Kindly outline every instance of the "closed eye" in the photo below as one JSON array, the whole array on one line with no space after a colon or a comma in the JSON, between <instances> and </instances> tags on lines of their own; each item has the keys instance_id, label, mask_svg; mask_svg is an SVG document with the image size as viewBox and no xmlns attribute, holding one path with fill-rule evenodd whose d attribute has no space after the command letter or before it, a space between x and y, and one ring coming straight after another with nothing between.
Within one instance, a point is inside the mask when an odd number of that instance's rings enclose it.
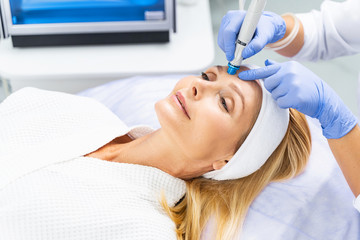
<instances>
[{"instance_id":1,"label":"closed eye","mask_svg":"<svg viewBox=\"0 0 360 240\"><path fill-rule=\"evenodd\" d=\"M227 112L229 113L229 111L226 101L224 97L220 97L220 103L221 105L226 111ZM209 74L207 74L204 72L201 73L201 77L203 80L210 81L211 81L211 80L208 75Z\"/></svg>"},{"instance_id":2,"label":"closed eye","mask_svg":"<svg viewBox=\"0 0 360 240\"><path fill-rule=\"evenodd\" d=\"M229 112L225 98L221 97L220 99L221 103L225 110L229 113Z\"/></svg>"},{"instance_id":3,"label":"closed eye","mask_svg":"<svg viewBox=\"0 0 360 240\"><path fill-rule=\"evenodd\" d=\"M203 72L201 74L202 79L207 81L211 81L210 80L207 74Z\"/></svg>"}]
</instances>

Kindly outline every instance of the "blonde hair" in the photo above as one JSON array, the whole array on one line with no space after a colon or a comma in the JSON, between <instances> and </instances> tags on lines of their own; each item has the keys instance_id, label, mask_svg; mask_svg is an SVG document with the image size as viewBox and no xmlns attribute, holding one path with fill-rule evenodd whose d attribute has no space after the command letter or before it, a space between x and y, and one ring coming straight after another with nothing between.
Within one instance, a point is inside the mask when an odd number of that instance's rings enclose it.
<instances>
[{"instance_id":1,"label":"blonde hair","mask_svg":"<svg viewBox=\"0 0 360 240\"><path fill-rule=\"evenodd\" d=\"M294 109L290 109L290 122L285 136L277 148L262 167L254 173L244 178L233 180L217 181L200 177L186 181L187 188L185 196L175 207L168 207L164 195L161 200L161 204L176 226L176 234L178 240L195 240L200 239L200 235L212 215L215 219L217 228L216 237L217 240L229 240L235 238L241 228L249 207L255 198L270 182L281 181L291 178L302 172L307 162L311 148L311 138L309 129L305 116Z\"/></svg>"}]
</instances>

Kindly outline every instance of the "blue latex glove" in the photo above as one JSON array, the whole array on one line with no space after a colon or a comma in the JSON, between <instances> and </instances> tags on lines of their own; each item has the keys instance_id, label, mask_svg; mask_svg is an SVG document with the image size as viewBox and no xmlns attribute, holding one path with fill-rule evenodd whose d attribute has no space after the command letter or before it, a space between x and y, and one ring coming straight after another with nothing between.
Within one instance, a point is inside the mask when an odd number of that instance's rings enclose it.
<instances>
[{"instance_id":1,"label":"blue latex glove","mask_svg":"<svg viewBox=\"0 0 360 240\"><path fill-rule=\"evenodd\" d=\"M316 75L298 62L293 61L281 63L277 63L273 61L268 60L264 63L267 67L240 72L239 77L244 80L264 79L264 86L271 94L281 108L293 108L311 117L317 118L320 122L323 130L323 135L327 138L340 138L347 134L357 123L357 119L347 107L336 93L323 81Z\"/></svg>"},{"instance_id":2,"label":"blue latex glove","mask_svg":"<svg viewBox=\"0 0 360 240\"><path fill-rule=\"evenodd\" d=\"M274 13L264 11L260 19L256 30L253 38L243 51L241 56L245 59L250 57L254 55L264 48L267 44L275 42L282 38L284 35L286 30L286 26L284 20L278 15ZM246 11L241 11L230 11L223 17L219 31L218 36L218 44L221 49L225 52L227 60L230 61L234 59L235 46L236 40L242 24L245 17Z\"/></svg>"}]
</instances>

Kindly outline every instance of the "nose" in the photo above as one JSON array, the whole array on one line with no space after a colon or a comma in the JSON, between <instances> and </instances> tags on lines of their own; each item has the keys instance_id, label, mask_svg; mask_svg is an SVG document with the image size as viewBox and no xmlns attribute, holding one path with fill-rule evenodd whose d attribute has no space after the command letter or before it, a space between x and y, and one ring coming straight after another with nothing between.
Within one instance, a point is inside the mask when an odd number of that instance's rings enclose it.
<instances>
[{"instance_id":1,"label":"nose","mask_svg":"<svg viewBox=\"0 0 360 240\"><path fill-rule=\"evenodd\" d=\"M209 86L210 87L208 82L204 80L196 78L197 79L194 79L191 89L191 92L192 96L195 100L199 99L203 96L205 92L209 90Z\"/></svg>"},{"instance_id":2,"label":"nose","mask_svg":"<svg viewBox=\"0 0 360 240\"><path fill-rule=\"evenodd\" d=\"M213 95L217 93L217 92L221 90L222 86L219 82L215 81L207 81L200 78L195 78L192 84L192 87L190 88L192 97L196 100L200 99L206 95Z\"/></svg>"},{"instance_id":3,"label":"nose","mask_svg":"<svg viewBox=\"0 0 360 240\"><path fill-rule=\"evenodd\" d=\"M198 88L194 85L192 88L192 95L193 97L197 97L198 95Z\"/></svg>"}]
</instances>

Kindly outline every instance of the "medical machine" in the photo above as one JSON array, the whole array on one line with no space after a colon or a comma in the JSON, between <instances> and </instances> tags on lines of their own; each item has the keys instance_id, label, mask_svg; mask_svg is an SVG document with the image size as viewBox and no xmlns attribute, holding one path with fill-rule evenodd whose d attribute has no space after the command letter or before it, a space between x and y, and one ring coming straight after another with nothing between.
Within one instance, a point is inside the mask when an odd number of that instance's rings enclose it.
<instances>
[{"instance_id":1,"label":"medical machine","mask_svg":"<svg viewBox=\"0 0 360 240\"><path fill-rule=\"evenodd\" d=\"M170 31L175 31L175 0L1 0L1 12L3 36L12 38L13 47L44 46L69 45L96 44L135 43L164 42L169 42L169 37Z\"/></svg>"},{"instance_id":2,"label":"medical machine","mask_svg":"<svg viewBox=\"0 0 360 240\"><path fill-rule=\"evenodd\" d=\"M234 59L228 63L228 74L234 75L239 68L243 60L242 55L243 50L251 40L255 32L258 23L266 4L266 0L252 0L248 9L244 20L241 27L236 43L236 47L234 55ZM241 9L241 4L239 4Z\"/></svg>"}]
</instances>

